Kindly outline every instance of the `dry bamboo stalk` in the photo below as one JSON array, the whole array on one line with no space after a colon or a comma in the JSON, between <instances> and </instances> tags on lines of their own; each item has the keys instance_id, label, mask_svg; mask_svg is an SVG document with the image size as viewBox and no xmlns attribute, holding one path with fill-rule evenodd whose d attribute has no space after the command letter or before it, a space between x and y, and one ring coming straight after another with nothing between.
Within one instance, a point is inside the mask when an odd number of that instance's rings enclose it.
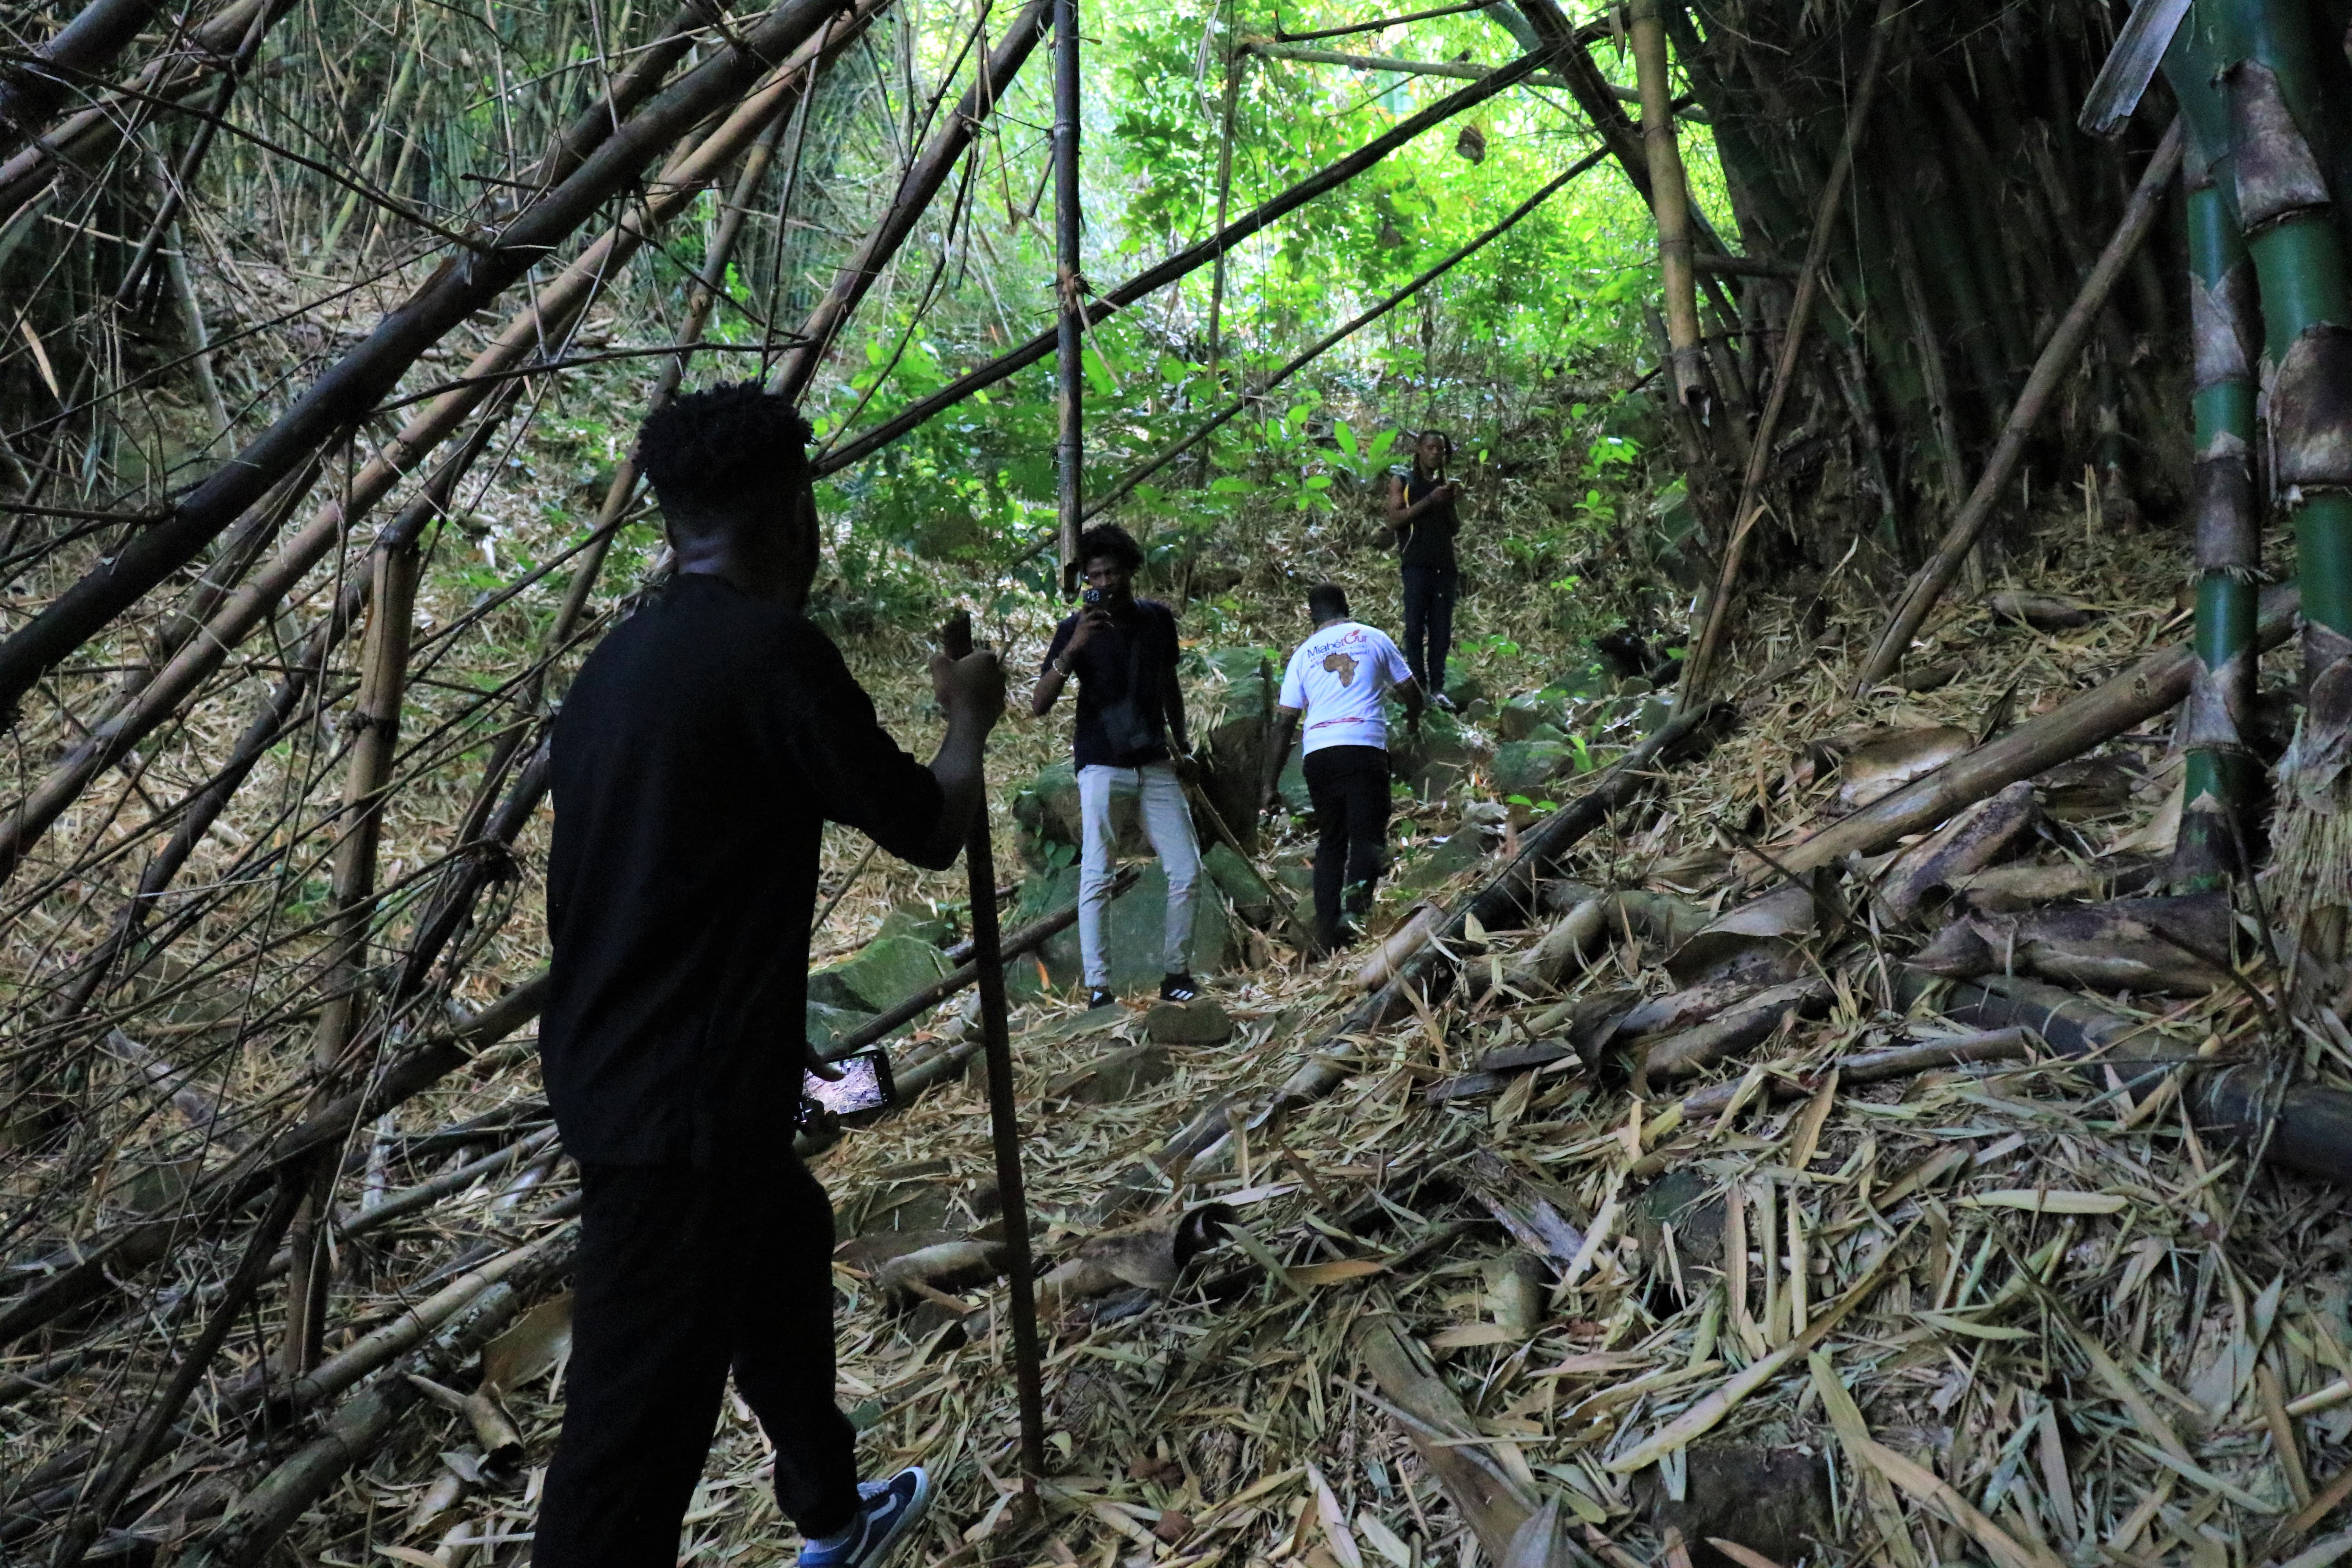
<instances>
[{"instance_id":1,"label":"dry bamboo stalk","mask_svg":"<svg viewBox=\"0 0 2352 1568\"><path fill-rule=\"evenodd\" d=\"M1856 148L1871 112L1898 0L1881 0L1837 157L1821 193L1807 248L1774 367L1772 388L1750 446L1734 515L1733 531L1711 591L1702 631L1685 666L1676 705L1684 706L1703 698L1749 533L1762 514L1758 494L1771 459L1779 426L1796 380L1798 361L1812 310L1820 296L1829 248L1837 232L1837 217L1850 182Z\"/></svg>"},{"instance_id":2,"label":"dry bamboo stalk","mask_svg":"<svg viewBox=\"0 0 2352 1568\"><path fill-rule=\"evenodd\" d=\"M8 1344L65 1314L126 1287L129 1279L169 1254L173 1247L226 1222L237 1209L273 1186L279 1172L321 1148L340 1144L351 1130L434 1084L538 1015L547 991L544 974L517 987L453 1029L403 1054L363 1087L352 1089L306 1121L196 1184L183 1211L122 1226L81 1247L42 1282L0 1308L0 1344Z\"/></svg>"},{"instance_id":3,"label":"dry bamboo stalk","mask_svg":"<svg viewBox=\"0 0 2352 1568\"><path fill-rule=\"evenodd\" d=\"M1974 490L1948 527L1934 556L1914 576L1860 674L1854 690L1860 696L1894 673L1926 616L1957 574L2012 480L2034 428L2053 400L2124 268L2155 224L2168 186L2181 164L2184 132L2176 119L2154 153L2102 255L2033 366Z\"/></svg>"},{"instance_id":4,"label":"dry bamboo stalk","mask_svg":"<svg viewBox=\"0 0 2352 1568\"><path fill-rule=\"evenodd\" d=\"M677 156L649 192L646 204L586 249L478 355L457 386L435 398L386 447L377 453L250 582L228 597L205 628L130 702L93 730L92 736L49 773L0 827L0 872L13 872L26 848L100 772L173 712L364 512L395 485L405 465L446 437L467 414L509 381L490 379L546 343L562 338L604 279L645 245L654 228L685 210L728 163L789 106L791 94L813 65L839 52L889 0L861 0L855 25L834 30L823 46L803 42L795 56L695 148ZM10 647L35 635L40 617L0 648L0 694L5 694ZM193 508L214 486L209 480L183 507ZM79 585L42 613L45 617L81 590ZM142 542L177 525L166 522L141 536ZM820 0L787 0L794 9Z\"/></svg>"},{"instance_id":5,"label":"dry bamboo stalk","mask_svg":"<svg viewBox=\"0 0 2352 1568\"><path fill-rule=\"evenodd\" d=\"M368 414L425 351L506 290L630 184L658 153L727 104L739 105L724 125L657 182L648 221L673 215L746 145L815 61L809 42L832 17L832 0L787 0L742 36L742 47L714 53L605 138L570 176L542 193L475 250L446 261L404 305L386 315L368 338L313 383L272 426L179 500L170 518L139 533L103 567L87 574L0 645L0 709L13 708L37 678L200 552L278 479ZM559 310L544 300L528 315L533 330L486 365L478 358L467 384L442 395L369 466L381 489L491 389L481 380L554 336ZM642 222L633 214L565 273L583 304L594 278L645 241ZM855 15L867 21L887 0L866 0ZM323 520L330 539L340 531L339 517ZM824 27L831 38L857 29ZM15 839L0 863L16 857Z\"/></svg>"},{"instance_id":6,"label":"dry bamboo stalk","mask_svg":"<svg viewBox=\"0 0 2352 1568\"><path fill-rule=\"evenodd\" d=\"M79 81L101 72L163 8L163 0L92 0L70 22L0 74L0 156L6 156L37 137Z\"/></svg>"}]
</instances>

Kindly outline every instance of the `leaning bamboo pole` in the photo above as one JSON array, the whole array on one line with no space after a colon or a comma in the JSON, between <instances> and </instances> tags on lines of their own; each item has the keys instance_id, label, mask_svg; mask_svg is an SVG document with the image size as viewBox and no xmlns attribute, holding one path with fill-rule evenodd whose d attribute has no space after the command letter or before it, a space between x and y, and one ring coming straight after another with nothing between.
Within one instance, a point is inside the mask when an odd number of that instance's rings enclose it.
<instances>
[{"instance_id":1,"label":"leaning bamboo pole","mask_svg":"<svg viewBox=\"0 0 2352 1568\"><path fill-rule=\"evenodd\" d=\"M2315 16L2306 5L2278 0L2242 0L2233 7L2243 54L2225 68L2232 119L2237 208L2259 284L2265 332L2273 486L2294 517L2305 618L2303 649L2305 714L2279 769L2280 804L2273 847L2274 906L2305 951L2329 966L2342 961L2352 927L2352 271L2332 194L2305 127L2322 123Z\"/></svg>"},{"instance_id":2,"label":"leaning bamboo pole","mask_svg":"<svg viewBox=\"0 0 2352 1568\"><path fill-rule=\"evenodd\" d=\"M1054 26L1053 119L1051 136L1055 197L1056 450L1055 455L1060 575L1064 595L1073 594L1083 564L1079 558L1079 518L1083 503L1084 337L1087 325L1081 249L1080 144L1080 41L1077 0L1052 0Z\"/></svg>"},{"instance_id":3,"label":"leaning bamboo pole","mask_svg":"<svg viewBox=\"0 0 2352 1568\"><path fill-rule=\"evenodd\" d=\"M225 601L205 628L131 700L100 723L0 821L0 877L13 873L32 844L97 775L173 712L365 512L395 486L406 465L442 439L507 380L504 373L545 342L562 339L605 279L638 251L658 227L689 207L703 188L774 119L786 110L811 68L845 47L889 0L861 0L847 20L820 39L805 38L767 85L743 100L699 144L680 153L648 190L643 202L547 285L474 360L455 384L428 403L394 440L373 457L254 577ZM817 0L787 0L794 8Z\"/></svg>"},{"instance_id":4,"label":"leaning bamboo pole","mask_svg":"<svg viewBox=\"0 0 2352 1568\"><path fill-rule=\"evenodd\" d=\"M102 71L163 8L163 0L94 0L47 40L0 71L0 157L40 138L50 121L80 83Z\"/></svg>"},{"instance_id":5,"label":"leaning bamboo pole","mask_svg":"<svg viewBox=\"0 0 2352 1568\"><path fill-rule=\"evenodd\" d=\"M2176 119L2151 157L2108 244L2037 360L1970 496L1948 528L1934 556L1915 574L1860 674L1854 689L1863 694L1894 672L1927 614L1956 576L2016 474L2034 429L2069 374L2108 296L2136 250L2153 227L2168 185L2181 164L2184 130Z\"/></svg>"},{"instance_id":6,"label":"leaning bamboo pole","mask_svg":"<svg viewBox=\"0 0 2352 1568\"><path fill-rule=\"evenodd\" d=\"M1030 0L993 50L982 57L974 79L955 109L907 170L882 218L838 270L826 295L809 312L799 331L803 341L787 350L769 382L770 392L797 405L846 321L920 221L1040 39L1052 17L1054 0Z\"/></svg>"},{"instance_id":7,"label":"leaning bamboo pole","mask_svg":"<svg viewBox=\"0 0 2352 1568\"><path fill-rule=\"evenodd\" d=\"M1631 0L1629 25L1642 106L1645 166L1652 184L1649 195L1656 233L1664 314L1671 348L1670 372L1675 400L1686 406L1703 404L1706 396L1687 184L1675 127L1662 0Z\"/></svg>"},{"instance_id":8,"label":"leaning bamboo pole","mask_svg":"<svg viewBox=\"0 0 2352 1568\"><path fill-rule=\"evenodd\" d=\"M1412 139L1518 84L1539 68L1541 57L1527 56L1488 77L1420 110L1339 160L1295 184L1219 230L1098 295L1084 307L1082 325L1089 329L1199 268L1274 222L1354 178ZM814 466L819 478L858 463L976 393L999 384L1056 351L1058 328L1039 333L1019 346L967 373L886 421L823 454Z\"/></svg>"},{"instance_id":9,"label":"leaning bamboo pole","mask_svg":"<svg viewBox=\"0 0 2352 1568\"><path fill-rule=\"evenodd\" d=\"M66 590L0 645L0 710L12 710L46 668L64 658L202 551L286 473L368 416L425 351L523 278L609 201L635 184L652 159L715 112L743 102L764 78L786 71L756 97L782 101L790 79L812 63L807 45L834 14L834 0L784 0L763 19L740 35L739 46L713 53L609 134L569 175L537 196L495 231L477 235L361 342L309 386L276 422L176 501L170 517L135 534L118 552ZM433 405L452 415L426 433L428 445L488 389L479 385L453 391ZM390 444L369 465L390 478L415 461L421 449L404 437ZM607 237L604 249L635 249L644 237L633 218ZM764 122L738 110L730 122L741 136L725 151L737 153ZM660 202L673 212L695 193L677 191L684 175L673 173ZM868 18L887 0L868 0L856 13ZM14 846L0 853L0 865L15 859ZM716 171L704 166L695 186Z\"/></svg>"}]
</instances>

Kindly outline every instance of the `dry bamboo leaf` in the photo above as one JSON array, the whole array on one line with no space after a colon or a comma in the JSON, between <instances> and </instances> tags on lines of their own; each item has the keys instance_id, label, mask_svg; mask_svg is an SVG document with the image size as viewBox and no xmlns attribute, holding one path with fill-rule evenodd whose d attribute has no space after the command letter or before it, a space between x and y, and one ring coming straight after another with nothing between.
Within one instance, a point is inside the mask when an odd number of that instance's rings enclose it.
<instances>
[{"instance_id":1,"label":"dry bamboo leaf","mask_svg":"<svg viewBox=\"0 0 2352 1568\"><path fill-rule=\"evenodd\" d=\"M1326 1542L1343 1568L1364 1568L1361 1552L1340 1503L1319 1468L1309 1462L1307 1468Z\"/></svg>"},{"instance_id":2,"label":"dry bamboo leaf","mask_svg":"<svg viewBox=\"0 0 2352 1568\"><path fill-rule=\"evenodd\" d=\"M2129 1199L2115 1194L2032 1189L2001 1189L1966 1194L1958 1200L1958 1205L1971 1208L2000 1207L2020 1209L2030 1213L2070 1215L2105 1215L2117 1213L2128 1205Z\"/></svg>"},{"instance_id":3,"label":"dry bamboo leaf","mask_svg":"<svg viewBox=\"0 0 2352 1568\"><path fill-rule=\"evenodd\" d=\"M1706 1542L1745 1568L1782 1568L1774 1559L1736 1542L1718 1536L1707 1536Z\"/></svg>"},{"instance_id":4,"label":"dry bamboo leaf","mask_svg":"<svg viewBox=\"0 0 2352 1568\"><path fill-rule=\"evenodd\" d=\"M2000 1568L2064 1568L2060 1560L2044 1547L2021 1545L1930 1470L1870 1439L1856 1442L1855 1452L1908 1494L1969 1532Z\"/></svg>"}]
</instances>

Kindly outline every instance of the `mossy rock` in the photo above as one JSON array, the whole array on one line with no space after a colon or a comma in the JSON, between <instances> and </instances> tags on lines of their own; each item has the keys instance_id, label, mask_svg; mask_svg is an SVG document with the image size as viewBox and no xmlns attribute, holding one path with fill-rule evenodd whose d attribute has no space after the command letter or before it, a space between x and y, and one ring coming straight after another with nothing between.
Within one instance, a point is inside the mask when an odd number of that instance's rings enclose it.
<instances>
[{"instance_id":1,"label":"mossy rock","mask_svg":"<svg viewBox=\"0 0 2352 1568\"><path fill-rule=\"evenodd\" d=\"M807 1040L823 1051L829 1051L842 1039L870 1023L876 1014L863 1009L846 1008L811 999L805 1008L805 1032Z\"/></svg>"},{"instance_id":2,"label":"mossy rock","mask_svg":"<svg viewBox=\"0 0 2352 1568\"><path fill-rule=\"evenodd\" d=\"M833 1007L881 1013L949 973L949 965L938 946L913 937L895 935L877 938L846 963L810 974L808 984L809 1000Z\"/></svg>"},{"instance_id":3,"label":"mossy rock","mask_svg":"<svg viewBox=\"0 0 2352 1568\"><path fill-rule=\"evenodd\" d=\"M955 922L922 905L900 905L893 908L885 917L876 934L876 940L892 937L906 937L937 947L947 947L956 940Z\"/></svg>"},{"instance_id":4,"label":"mossy rock","mask_svg":"<svg viewBox=\"0 0 2352 1568\"><path fill-rule=\"evenodd\" d=\"M1271 925L1277 915L1272 892L1255 867L1224 843L1211 845L1203 856L1204 869L1242 921L1261 928Z\"/></svg>"},{"instance_id":5,"label":"mossy rock","mask_svg":"<svg viewBox=\"0 0 2352 1568\"><path fill-rule=\"evenodd\" d=\"M1507 797L1517 795L1536 797L1552 780L1575 770L1575 752L1562 740L1533 739L1507 742L1497 748L1491 769L1491 779L1496 793Z\"/></svg>"},{"instance_id":6,"label":"mossy rock","mask_svg":"<svg viewBox=\"0 0 2352 1568\"><path fill-rule=\"evenodd\" d=\"M1012 805L1023 861L1034 871L1049 871L1075 864L1083 844L1083 826L1075 763L1066 759L1043 769L1016 792ZM1142 831L1139 798L1134 793L1114 793L1112 813L1118 856L1135 856L1150 853L1148 838Z\"/></svg>"},{"instance_id":7,"label":"mossy rock","mask_svg":"<svg viewBox=\"0 0 2352 1568\"><path fill-rule=\"evenodd\" d=\"M1539 693L1521 693L1507 700L1494 712L1494 727L1496 733L1505 742L1524 740L1552 715L1554 709Z\"/></svg>"},{"instance_id":8,"label":"mossy rock","mask_svg":"<svg viewBox=\"0 0 2352 1568\"><path fill-rule=\"evenodd\" d=\"M1476 829L1465 827L1416 856L1395 877L1397 887L1421 892L1438 886L1484 859L1486 850L1482 836Z\"/></svg>"},{"instance_id":9,"label":"mossy rock","mask_svg":"<svg viewBox=\"0 0 2352 1568\"><path fill-rule=\"evenodd\" d=\"M1425 714L1417 734L1401 725L1391 732L1391 776L1406 780L1416 795L1426 801L1447 795L1477 766L1484 753L1474 733L1452 715L1433 710Z\"/></svg>"},{"instance_id":10,"label":"mossy rock","mask_svg":"<svg viewBox=\"0 0 2352 1568\"><path fill-rule=\"evenodd\" d=\"M1162 976L1166 887L1165 870L1155 861L1145 867L1135 884L1110 903L1105 937L1113 989L1123 996L1155 994ZM1195 975L1216 974L1229 966L1237 949L1237 936L1224 899L1213 877L1204 875L1197 885L1193 910L1191 965ZM1052 937L1037 951L1049 982L1057 992L1076 985L1082 977L1078 933L1075 924ZM1069 898L1076 895L1076 869L1068 873Z\"/></svg>"}]
</instances>

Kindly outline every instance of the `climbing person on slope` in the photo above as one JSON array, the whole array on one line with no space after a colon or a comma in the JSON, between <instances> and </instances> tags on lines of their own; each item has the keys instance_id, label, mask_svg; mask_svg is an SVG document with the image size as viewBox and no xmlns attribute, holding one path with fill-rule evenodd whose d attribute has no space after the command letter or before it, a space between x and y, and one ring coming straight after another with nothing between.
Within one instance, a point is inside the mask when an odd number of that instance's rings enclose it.
<instances>
[{"instance_id":1,"label":"climbing person on slope","mask_svg":"<svg viewBox=\"0 0 2352 1568\"><path fill-rule=\"evenodd\" d=\"M933 869L951 865L983 795L983 742L1004 709L1003 675L992 653L930 664L948 732L929 767L898 748L835 647L803 615L822 537L805 457L808 424L755 382L678 397L645 421L635 458L660 499L677 574L593 650L563 701L551 741L554 816L545 895L552 955L540 1041L544 1082L564 1147L581 1167L581 1225L563 1427L539 1500L535 1568L672 1568L730 1375L773 1446L775 1497L803 1538L800 1568L876 1568L925 1515L931 1485L919 1467L861 1486L852 1426L835 1403L833 1221L825 1193L791 1150L803 1086L806 969L824 823L854 826L892 854Z\"/></svg>"},{"instance_id":2,"label":"climbing person on slope","mask_svg":"<svg viewBox=\"0 0 2352 1568\"><path fill-rule=\"evenodd\" d=\"M1276 730L1263 788L1264 807L1273 806L1294 733L1305 720L1302 764L1319 831L1313 874L1317 942L1328 953L1354 939L1353 925L1369 912L1378 878L1384 869L1391 792L1384 701L1391 694L1403 703L1408 723L1417 726L1423 705L1423 690L1393 641L1382 631L1352 619L1344 588L1326 582L1310 590L1307 605L1315 629L1292 655L1286 668L1276 709Z\"/></svg>"},{"instance_id":3,"label":"climbing person on slope","mask_svg":"<svg viewBox=\"0 0 2352 1568\"><path fill-rule=\"evenodd\" d=\"M1444 694L1445 668L1452 646L1452 626L1459 578L1454 541L1460 527L1458 507L1461 487L1444 476L1454 448L1449 436L1434 430L1423 432L1416 442L1411 473L1391 475L1386 522L1401 552L1404 658L1433 707L1451 712L1454 706Z\"/></svg>"},{"instance_id":4,"label":"climbing person on slope","mask_svg":"<svg viewBox=\"0 0 2352 1568\"><path fill-rule=\"evenodd\" d=\"M1174 616L1167 605L1133 596L1132 582L1144 559L1139 544L1119 526L1101 523L1079 535L1079 560L1086 588L1082 611L1061 621L1052 639L1032 699L1033 716L1048 713L1073 673L1079 680L1073 740L1083 827L1078 922L1084 976L1092 1007L1116 1002L1104 942L1112 884L1113 795L1138 794L1143 826L1167 876L1162 1000L1191 1001L1200 993L1189 969L1193 897L1202 862L1180 770L1190 766L1185 712L1176 668L1180 651Z\"/></svg>"}]
</instances>

